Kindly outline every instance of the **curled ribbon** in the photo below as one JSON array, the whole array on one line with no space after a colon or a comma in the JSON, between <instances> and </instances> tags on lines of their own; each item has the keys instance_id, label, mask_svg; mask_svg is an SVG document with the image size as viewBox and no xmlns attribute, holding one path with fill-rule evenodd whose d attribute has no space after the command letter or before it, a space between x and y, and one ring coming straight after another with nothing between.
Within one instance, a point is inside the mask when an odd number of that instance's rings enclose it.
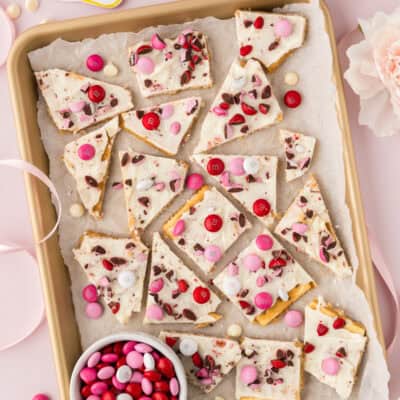
<instances>
[{"instance_id":1,"label":"curled ribbon","mask_svg":"<svg viewBox=\"0 0 400 400\"><path fill-rule=\"evenodd\" d=\"M58 214L56 222L54 226L48 234L37 243L39 244L43 243L47 240L56 232L60 222L62 211L61 201L54 185L44 172L26 161L10 159L12 160L0 160L0 166L11 167L30 174L37 178L47 186L56 200L57 204ZM4 345L0 346L0 352L12 348L23 341L34 333L41 324L45 317L45 312L44 305L42 302L42 308L39 315L39 319L22 335L11 342ZM6 244L0 243L0 255L3 254L18 252L25 252L29 254L28 248L17 244Z\"/></svg>"}]
</instances>

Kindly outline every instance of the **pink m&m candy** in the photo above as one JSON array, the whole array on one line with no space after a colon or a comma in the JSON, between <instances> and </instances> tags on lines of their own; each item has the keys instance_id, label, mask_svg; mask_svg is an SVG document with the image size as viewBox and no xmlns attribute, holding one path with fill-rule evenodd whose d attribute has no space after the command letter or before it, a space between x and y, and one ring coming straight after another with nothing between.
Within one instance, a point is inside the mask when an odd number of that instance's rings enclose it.
<instances>
[{"instance_id":1,"label":"pink m&m candy","mask_svg":"<svg viewBox=\"0 0 400 400\"><path fill-rule=\"evenodd\" d=\"M82 144L78 149L78 155L81 160L87 161L92 159L95 155L96 151L93 145L89 144Z\"/></svg>"},{"instance_id":2,"label":"pink m&m candy","mask_svg":"<svg viewBox=\"0 0 400 400\"><path fill-rule=\"evenodd\" d=\"M214 263L218 262L221 258L222 256L222 252L220 248L217 246L215 245L211 245L207 247L206 248L204 252L204 257L205 257L207 261Z\"/></svg>"},{"instance_id":3,"label":"pink m&m candy","mask_svg":"<svg viewBox=\"0 0 400 400\"><path fill-rule=\"evenodd\" d=\"M169 119L174 113L174 106L171 104L167 104L162 108L161 117L163 119Z\"/></svg>"},{"instance_id":4,"label":"pink m&m candy","mask_svg":"<svg viewBox=\"0 0 400 400\"><path fill-rule=\"evenodd\" d=\"M249 271L254 272L258 271L262 266L263 265L263 261L262 260L258 255L254 254L250 254L246 255L243 262L244 262L244 265Z\"/></svg>"},{"instance_id":5,"label":"pink m&m candy","mask_svg":"<svg viewBox=\"0 0 400 400\"><path fill-rule=\"evenodd\" d=\"M245 365L247 366L243 366L240 372L240 379L243 384L248 385L249 385L256 381L257 377L257 370L255 366L251 365Z\"/></svg>"},{"instance_id":6,"label":"pink m&m candy","mask_svg":"<svg viewBox=\"0 0 400 400\"><path fill-rule=\"evenodd\" d=\"M301 326L303 322L303 315L300 311L296 310L290 310L285 314L284 321L288 327L295 328Z\"/></svg>"},{"instance_id":7,"label":"pink m&m candy","mask_svg":"<svg viewBox=\"0 0 400 400\"><path fill-rule=\"evenodd\" d=\"M150 283L149 287L149 291L152 293L157 293L161 291L163 289L164 285L164 280L161 278L157 278Z\"/></svg>"},{"instance_id":8,"label":"pink m&m candy","mask_svg":"<svg viewBox=\"0 0 400 400\"><path fill-rule=\"evenodd\" d=\"M122 349L123 354L126 355L133 351L136 344L136 342L132 341L128 341L130 342L125 343Z\"/></svg>"},{"instance_id":9,"label":"pink m&m candy","mask_svg":"<svg viewBox=\"0 0 400 400\"><path fill-rule=\"evenodd\" d=\"M181 125L178 121L174 121L170 126L170 131L173 135L177 135L180 131L181 129Z\"/></svg>"},{"instance_id":10,"label":"pink m&m candy","mask_svg":"<svg viewBox=\"0 0 400 400\"><path fill-rule=\"evenodd\" d=\"M229 169L232 174L236 176L240 176L245 174L244 166L244 158L240 157L236 157L232 159L229 164Z\"/></svg>"},{"instance_id":11,"label":"pink m&m candy","mask_svg":"<svg viewBox=\"0 0 400 400\"><path fill-rule=\"evenodd\" d=\"M321 367L323 371L324 372L328 375L333 376L337 375L340 369L340 365L339 361L335 358L331 357L328 357L322 361L322 363Z\"/></svg>"},{"instance_id":12,"label":"pink m&m candy","mask_svg":"<svg viewBox=\"0 0 400 400\"><path fill-rule=\"evenodd\" d=\"M153 60L148 57L140 56L135 67L142 73L147 75L152 73L154 70L155 66Z\"/></svg>"},{"instance_id":13,"label":"pink m&m candy","mask_svg":"<svg viewBox=\"0 0 400 400\"><path fill-rule=\"evenodd\" d=\"M95 352L88 358L87 365L89 368L93 368L94 367L100 362L101 358L101 353L99 352Z\"/></svg>"},{"instance_id":14,"label":"pink m&m candy","mask_svg":"<svg viewBox=\"0 0 400 400\"><path fill-rule=\"evenodd\" d=\"M142 389L145 394L148 395L152 394L153 390L153 385L151 381L147 378L143 378L142 382L141 383Z\"/></svg>"},{"instance_id":15,"label":"pink m&m candy","mask_svg":"<svg viewBox=\"0 0 400 400\"><path fill-rule=\"evenodd\" d=\"M41 394L37 394L31 399L34 400L50 400L50 399L47 395L43 394L39 393Z\"/></svg>"},{"instance_id":16,"label":"pink m&m candy","mask_svg":"<svg viewBox=\"0 0 400 400\"><path fill-rule=\"evenodd\" d=\"M85 311L88 318L93 319L99 319L103 314L103 308L100 304L95 302L92 302L87 304L86 309Z\"/></svg>"},{"instance_id":17,"label":"pink m&m candy","mask_svg":"<svg viewBox=\"0 0 400 400\"><path fill-rule=\"evenodd\" d=\"M174 236L180 236L185 230L185 222L182 218L181 220L178 220L174 227L172 232Z\"/></svg>"},{"instance_id":18,"label":"pink m&m candy","mask_svg":"<svg viewBox=\"0 0 400 400\"><path fill-rule=\"evenodd\" d=\"M152 36L151 40L152 46L154 49L161 50L165 48L166 46L166 44L162 38L156 33Z\"/></svg>"},{"instance_id":19,"label":"pink m&m candy","mask_svg":"<svg viewBox=\"0 0 400 400\"><path fill-rule=\"evenodd\" d=\"M275 23L274 28L274 32L277 37L287 37L291 35L293 31L293 26L291 22L287 19L283 18L281 19Z\"/></svg>"},{"instance_id":20,"label":"pink m&m candy","mask_svg":"<svg viewBox=\"0 0 400 400\"><path fill-rule=\"evenodd\" d=\"M178 380L175 377L171 379L169 383L169 389L171 393L173 396L177 396L179 393L179 391L180 389Z\"/></svg>"},{"instance_id":21,"label":"pink m&m candy","mask_svg":"<svg viewBox=\"0 0 400 400\"><path fill-rule=\"evenodd\" d=\"M259 308L261 310L266 310L270 308L272 306L273 302L273 298L271 294L267 292L261 292L257 294L254 299L254 302L257 308Z\"/></svg>"},{"instance_id":22,"label":"pink m&m candy","mask_svg":"<svg viewBox=\"0 0 400 400\"><path fill-rule=\"evenodd\" d=\"M94 368L85 368L80 371L80 377L82 381L88 384L95 381L97 377L97 370Z\"/></svg>"},{"instance_id":23,"label":"pink m&m candy","mask_svg":"<svg viewBox=\"0 0 400 400\"><path fill-rule=\"evenodd\" d=\"M155 304L153 304L148 307L146 311L146 315L148 319L153 320L161 321L164 317L164 313L162 308L159 306Z\"/></svg>"},{"instance_id":24,"label":"pink m&m candy","mask_svg":"<svg viewBox=\"0 0 400 400\"><path fill-rule=\"evenodd\" d=\"M229 276L234 276L238 275L239 271L239 267L235 264L234 263L230 263L227 268L227 272Z\"/></svg>"},{"instance_id":25,"label":"pink m&m candy","mask_svg":"<svg viewBox=\"0 0 400 400\"><path fill-rule=\"evenodd\" d=\"M92 394L97 395L101 395L107 391L108 385L104 382L95 382L95 383L91 385L91 390Z\"/></svg>"},{"instance_id":26,"label":"pink m&m candy","mask_svg":"<svg viewBox=\"0 0 400 400\"><path fill-rule=\"evenodd\" d=\"M128 366L134 369L138 369L142 367L143 365L143 355L140 353L134 350L129 353L126 358L126 363L127 361Z\"/></svg>"},{"instance_id":27,"label":"pink m&m candy","mask_svg":"<svg viewBox=\"0 0 400 400\"><path fill-rule=\"evenodd\" d=\"M92 54L87 58L86 63L88 69L94 72L97 72L102 70L104 66L104 61L103 59L100 55L96 54Z\"/></svg>"},{"instance_id":28,"label":"pink m&m candy","mask_svg":"<svg viewBox=\"0 0 400 400\"><path fill-rule=\"evenodd\" d=\"M97 376L98 378L102 380L106 380L111 378L113 377L115 372L115 368L111 366L105 366L98 371Z\"/></svg>"},{"instance_id":29,"label":"pink m&m candy","mask_svg":"<svg viewBox=\"0 0 400 400\"><path fill-rule=\"evenodd\" d=\"M98 300L98 296L96 286L92 284L85 286L82 291L82 296L84 300L90 303L91 302L95 302Z\"/></svg>"},{"instance_id":30,"label":"pink m&m candy","mask_svg":"<svg viewBox=\"0 0 400 400\"><path fill-rule=\"evenodd\" d=\"M295 232L301 235L305 235L303 234L306 233L308 229L308 225L301 223L295 223L292 225L292 229L294 233Z\"/></svg>"},{"instance_id":31,"label":"pink m&m candy","mask_svg":"<svg viewBox=\"0 0 400 400\"><path fill-rule=\"evenodd\" d=\"M262 235L258 235L256 239L256 246L261 250L265 251L270 250L273 246L273 240L271 236L264 234L260 234Z\"/></svg>"},{"instance_id":32,"label":"pink m&m candy","mask_svg":"<svg viewBox=\"0 0 400 400\"><path fill-rule=\"evenodd\" d=\"M200 189L203 185L204 183L204 179L202 175L197 173L193 173L188 176L186 182L186 187L191 190L196 190Z\"/></svg>"},{"instance_id":33,"label":"pink m&m candy","mask_svg":"<svg viewBox=\"0 0 400 400\"><path fill-rule=\"evenodd\" d=\"M151 353L153 350L153 348L149 345L145 343L139 343L135 346L135 350L141 353Z\"/></svg>"}]
</instances>

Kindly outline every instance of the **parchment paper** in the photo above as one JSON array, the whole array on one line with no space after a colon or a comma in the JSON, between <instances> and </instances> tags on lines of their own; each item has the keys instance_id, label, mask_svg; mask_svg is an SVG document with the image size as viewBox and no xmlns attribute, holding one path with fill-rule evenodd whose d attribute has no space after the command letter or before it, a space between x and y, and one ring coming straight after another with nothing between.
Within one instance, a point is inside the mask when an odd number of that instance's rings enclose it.
<instances>
[{"instance_id":1,"label":"parchment paper","mask_svg":"<svg viewBox=\"0 0 400 400\"><path fill-rule=\"evenodd\" d=\"M294 4L284 8L284 12L298 12L308 17L309 27L306 43L274 73L270 75L275 94L281 100L287 87L283 82L284 73L295 70L300 76L299 90L303 96L303 104L296 110L284 108L284 121L277 126L265 129L242 140L227 144L213 151L228 154L263 154L280 156L278 204L279 211L284 212L306 179L299 179L287 185L284 180L283 151L278 138L278 128L282 127L310 134L319 139L311 170L317 175L335 223L353 266L358 268L348 208L345 203L345 182L341 135L336 112L336 90L332 80L332 60L330 44L318 0L314 0L311 4ZM44 102L41 97L38 102L38 119L44 144L50 160L50 177L56 185L62 200L64 211L59 232L61 250L72 279L72 293L83 347L108 334L123 331L141 330L157 335L161 327L142 325L143 314L135 314L128 326L122 327L108 310L100 320L95 321L85 318L81 289L87 284L84 272L73 257L72 250L81 235L87 228L115 235L128 235L127 219L122 191L112 189L111 184L121 180L116 151L129 147L152 154L158 152L125 132L120 132L115 145L110 177L104 204L105 218L98 223L87 215L79 219L72 218L68 212L70 205L79 200L73 180L61 160L64 146L75 137L59 134L47 113ZM162 96L148 100L141 98L134 75L129 69L127 61L127 47L144 38L148 40L156 30L153 26L138 33L122 33L103 35L98 38L71 43L59 39L48 46L31 52L29 56L34 71L56 67L74 71L127 87L133 91L134 103L137 107L169 101L170 97ZM301 309L314 297L321 294L330 302L345 309L349 315L363 323L367 328L369 343L361 368L358 381L351 399L370 400L383 400L388 398L387 384L389 376L384 357L373 327L373 317L363 293L351 280L338 280L324 268L290 248L291 252L320 285L296 303L292 308ZM213 88L181 93L172 97L176 99L195 94L201 95L206 103L191 135L177 158L187 159L198 140L201 122L238 51L236 40L234 19L220 20L210 17L183 24L156 27L161 36L174 37L185 27L192 27L208 34L212 57L212 72L216 83ZM219 310L225 317L213 327L204 329L204 333L224 336L227 326L234 321L243 325L246 336L284 340L302 339L304 328L290 329L280 320L266 327L251 326L234 306L225 301ZM261 223L249 216L255 227L245 235L224 255L214 275L205 277L193 263L172 245L177 254L204 279L212 278L248 244L262 228ZM90 73L85 66L86 56L97 52L118 66L120 73L114 78L107 78L101 73ZM337 399L335 392L306 373L303 400ZM219 394L229 400L234 398L234 372L218 388L206 396L195 390L190 389L189 400L212 399ZM148 229L142 239L151 247L151 236L191 195L186 191ZM162 328L190 331L192 327L167 325ZM200 170L198 166L192 165L192 171Z\"/></svg>"}]
</instances>

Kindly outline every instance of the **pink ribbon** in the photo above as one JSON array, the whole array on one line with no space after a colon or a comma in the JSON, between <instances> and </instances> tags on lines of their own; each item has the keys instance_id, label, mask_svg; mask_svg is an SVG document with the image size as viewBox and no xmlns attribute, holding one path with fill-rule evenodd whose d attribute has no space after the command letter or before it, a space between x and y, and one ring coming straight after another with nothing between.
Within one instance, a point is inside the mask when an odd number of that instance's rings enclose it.
<instances>
[{"instance_id":1,"label":"pink ribbon","mask_svg":"<svg viewBox=\"0 0 400 400\"><path fill-rule=\"evenodd\" d=\"M368 232L370 247L373 263L377 272L378 272L382 279L391 296L395 308L394 323L394 332L391 341L386 345L387 351L390 354L393 350L396 342L398 338L398 332L400 309L400 305L399 301L395 287L393 278L389 268L386 263L382 253L378 245L375 237L373 233L372 234L373 230L369 230Z\"/></svg>"},{"instance_id":2,"label":"pink ribbon","mask_svg":"<svg viewBox=\"0 0 400 400\"><path fill-rule=\"evenodd\" d=\"M37 243L39 244L43 243L47 240L56 232L60 222L62 211L61 201L54 185L48 177L39 169L33 165L22 160L0 160L0 166L4 166L14 168L30 174L37 178L47 186L54 197L56 199L58 212L57 220L54 226L48 234ZM22 335L11 342L0 347L0 352L12 348L23 341L34 333L41 324L45 317L45 311L43 303L42 308L39 314L38 320ZM6 244L0 243L0 255L3 254L23 251L29 253L28 248L17 244Z\"/></svg>"}]
</instances>

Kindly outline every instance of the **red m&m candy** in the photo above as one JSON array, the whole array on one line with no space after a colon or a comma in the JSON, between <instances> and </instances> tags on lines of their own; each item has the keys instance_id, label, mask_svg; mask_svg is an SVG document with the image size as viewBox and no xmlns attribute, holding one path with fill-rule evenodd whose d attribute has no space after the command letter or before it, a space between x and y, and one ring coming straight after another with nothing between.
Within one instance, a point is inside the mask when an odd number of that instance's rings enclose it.
<instances>
[{"instance_id":1,"label":"red m&m candy","mask_svg":"<svg viewBox=\"0 0 400 400\"><path fill-rule=\"evenodd\" d=\"M298 92L294 90L287 91L284 97L284 102L287 107L291 108L295 108L297 107L301 104L302 98L299 92Z\"/></svg>"},{"instance_id":2,"label":"red m&m candy","mask_svg":"<svg viewBox=\"0 0 400 400\"><path fill-rule=\"evenodd\" d=\"M211 214L206 217L204 221L204 225L207 230L211 232L217 232L222 228L223 222L222 218L218 215L214 214Z\"/></svg>"},{"instance_id":3,"label":"red m&m candy","mask_svg":"<svg viewBox=\"0 0 400 400\"><path fill-rule=\"evenodd\" d=\"M271 209L270 203L267 200L263 199L257 199L253 204L253 213L260 217L267 216L269 213Z\"/></svg>"},{"instance_id":4,"label":"red m&m candy","mask_svg":"<svg viewBox=\"0 0 400 400\"><path fill-rule=\"evenodd\" d=\"M154 112L147 112L142 118L142 123L146 130L155 130L159 127L160 123L160 117Z\"/></svg>"},{"instance_id":5,"label":"red m&m candy","mask_svg":"<svg viewBox=\"0 0 400 400\"><path fill-rule=\"evenodd\" d=\"M214 176L222 174L225 168L224 162L221 159L217 158L211 158L207 164L207 170L209 174Z\"/></svg>"},{"instance_id":6,"label":"red m&m candy","mask_svg":"<svg viewBox=\"0 0 400 400\"><path fill-rule=\"evenodd\" d=\"M193 292L193 297L196 302L200 304L203 304L208 302L210 298L211 295L209 289L205 287L202 287L198 286Z\"/></svg>"},{"instance_id":7,"label":"red m&m candy","mask_svg":"<svg viewBox=\"0 0 400 400\"><path fill-rule=\"evenodd\" d=\"M90 86L88 90L88 96L90 100L91 101L95 103L100 103L105 97L105 91L103 87L99 85L92 85L94 86Z\"/></svg>"}]
</instances>

